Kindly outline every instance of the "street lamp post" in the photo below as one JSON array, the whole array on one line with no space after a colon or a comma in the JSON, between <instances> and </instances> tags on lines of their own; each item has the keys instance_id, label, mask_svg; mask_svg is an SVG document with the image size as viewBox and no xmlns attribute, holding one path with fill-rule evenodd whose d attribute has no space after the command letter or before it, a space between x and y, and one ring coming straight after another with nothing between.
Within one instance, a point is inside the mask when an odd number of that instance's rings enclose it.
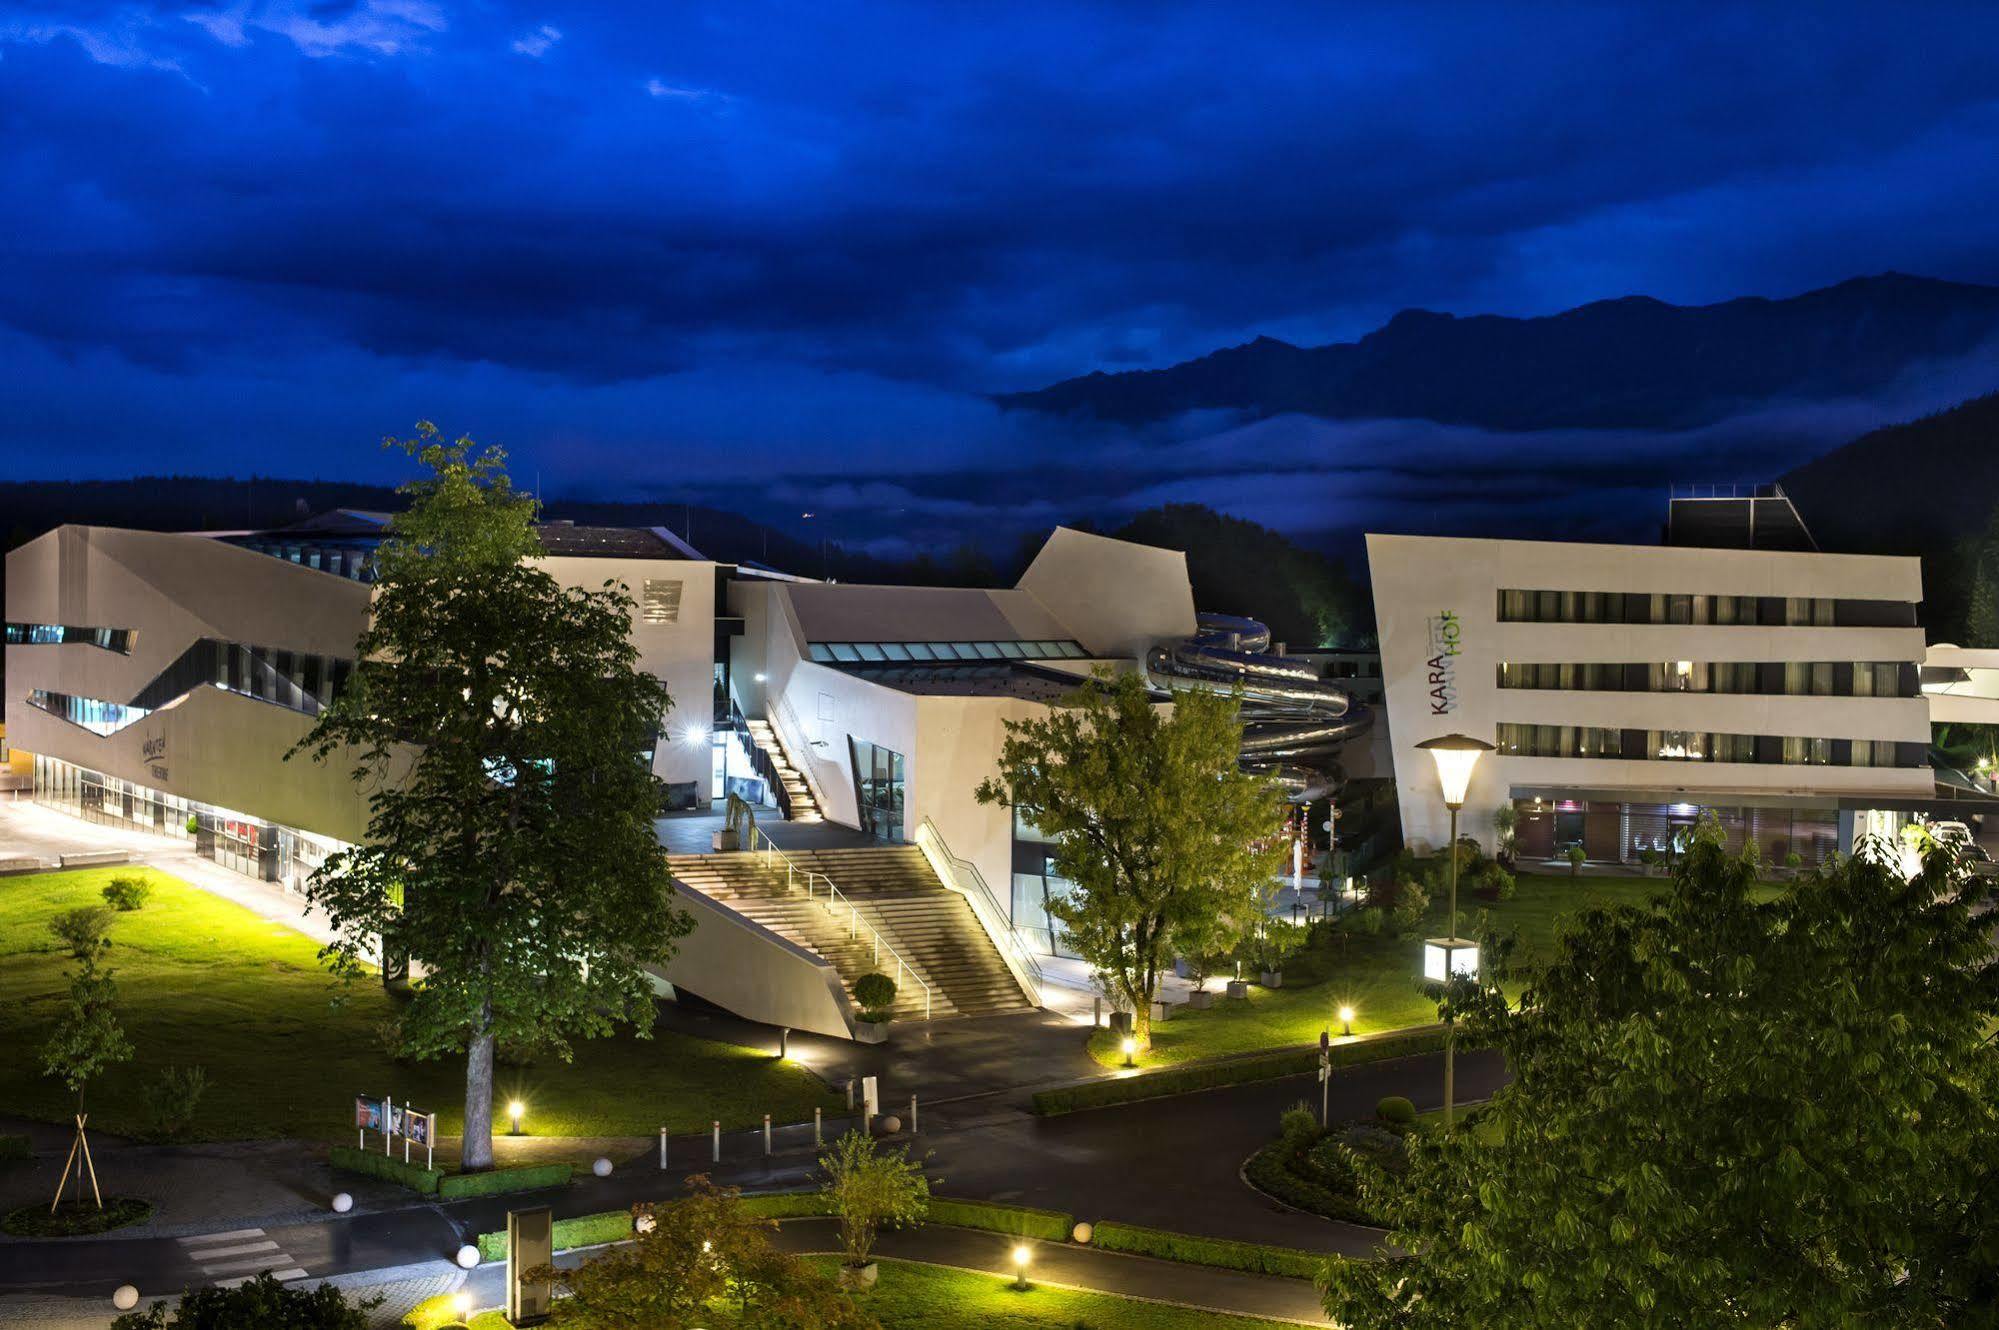
<instances>
[{"instance_id":1,"label":"street lamp post","mask_svg":"<svg viewBox=\"0 0 1999 1330\"><path fill-rule=\"evenodd\" d=\"M1492 744L1461 734L1452 734L1424 741L1416 746L1431 753L1436 766L1443 799L1451 817L1448 850L1450 858L1448 936L1426 942L1425 976L1449 984L1455 974L1477 974L1477 944L1458 937L1457 894L1459 872L1458 853L1458 814L1465 801L1473 768L1481 754L1495 750ZM1443 1119L1447 1128L1452 1124L1454 1105L1454 1013L1447 1004Z\"/></svg>"}]
</instances>

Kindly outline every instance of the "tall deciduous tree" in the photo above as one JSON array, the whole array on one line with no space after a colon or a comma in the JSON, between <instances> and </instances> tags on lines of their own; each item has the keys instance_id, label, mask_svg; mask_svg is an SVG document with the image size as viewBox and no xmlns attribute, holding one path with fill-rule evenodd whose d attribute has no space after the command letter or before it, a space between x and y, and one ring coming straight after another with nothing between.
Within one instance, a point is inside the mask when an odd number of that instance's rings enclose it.
<instances>
[{"instance_id":1,"label":"tall deciduous tree","mask_svg":"<svg viewBox=\"0 0 1999 1330\"><path fill-rule=\"evenodd\" d=\"M1647 1326L1895 1327L1990 1326L1999 1297L1999 1057L1986 1031L1999 1006L1985 905L1989 889L1938 851L1915 880L1903 880L1887 845L1804 880L1775 900L1757 892L1752 864L1726 854L1713 824L1703 827L1655 912L1629 907L1584 910L1514 1011L1492 990L1462 995L1473 1035L1504 1049L1515 1079L1493 1099L1484 1128L1419 1139L1405 1180L1369 1176L1370 1204L1390 1221L1402 1259L1340 1263L1328 1272L1327 1309L1339 1323L1359 1328Z\"/></svg>"},{"instance_id":2,"label":"tall deciduous tree","mask_svg":"<svg viewBox=\"0 0 1999 1330\"><path fill-rule=\"evenodd\" d=\"M1225 922L1236 935L1257 916L1257 891L1283 864L1282 803L1274 786L1239 770L1241 726L1236 700L1204 690L1178 693L1170 712L1155 705L1141 676L1094 676L1048 716L1008 723L997 776L980 783L978 801L1012 807L1056 840L1055 871L1075 884L1073 895L1048 902L1074 951L1093 966L1109 994L1132 1010L1139 1047L1149 1047L1149 1005L1177 944L1213 950Z\"/></svg>"},{"instance_id":3,"label":"tall deciduous tree","mask_svg":"<svg viewBox=\"0 0 1999 1330\"><path fill-rule=\"evenodd\" d=\"M443 439L427 424L403 444L430 473L405 488L411 507L393 519L379 559L372 613L350 684L294 751L349 761L372 797L365 840L331 858L309 883L308 896L339 929L327 954L337 968L354 973L378 942L385 956L406 956L424 975L400 1025L405 1045L416 1056L466 1055L463 1167L489 1168L495 1041L548 1047L567 1058L570 1038L603 1036L623 1022L646 1034L655 1013L645 966L664 961L691 921L672 906L670 876L652 826L657 796L643 757L671 702L662 682L640 671L630 636L631 596L625 587L565 588L539 566L533 499L510 488L501 452Z\"/></svg>"}]
</instances>

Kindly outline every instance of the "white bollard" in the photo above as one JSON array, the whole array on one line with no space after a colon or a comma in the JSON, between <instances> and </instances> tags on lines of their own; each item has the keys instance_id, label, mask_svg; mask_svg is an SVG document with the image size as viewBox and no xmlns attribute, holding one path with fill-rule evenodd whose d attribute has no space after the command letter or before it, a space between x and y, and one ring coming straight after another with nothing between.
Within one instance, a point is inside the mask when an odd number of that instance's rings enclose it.
<instances>
[{"instance_id":1,"label":"white bollard","mask_svg":"<svg viewBox=\"0 0 1999 1330\"><path fill-rule=\"evenodd\" d=\"M918 1108L917 1095L912 1094L910 1098L910 1107L909 1114L910 1132L913 1136L918 1133Z\"/></svg>"},{"instance_id":2,"label":"white bollard","mask_svg":"<svg viewBox=\"0 0 1999 1330\"><path fill-rule=\"evenodd\" d=\"M613 1162L606 1157L599 1157L593 1162L592 1169L595 1176L602 1178L610 1176L613 1170Z\"/></svg>"},{"instance_id":3,"label":"white bollard","mask_svg":"<svg viewBox=\"0 0 1999 1330\"><path fill-rule=\"evenodd\" d=\"M117 1288L112 1295L112 1301L115 1308L121 1311L129 1311L136 1307L140 1295L136 1287L130 1284L125 1284Z\"/></svg>"},{"instance_id":4,"label":"white bollard","mask_svg":"<svg viewBox=\"0 0 1999 1330\"><path fill-rule=\"evenodd\" d=\"M763 1117L763 1134L764 1153L767 1158L773 1153L772 1128L771 1115L767 1113Z\"/></svg>"},{"instance_id":5,"label":"white bollard","mask_svg":"<svg viewBox=\"0 0 1999 1330\"><path fill-rule=\"evenodd\" d=\"M822 1108L815 1106L814 1113L814 1137L815 1147L823 1146L823 1131Z\"/></svg>"},{"instance_id":6,"label":"white bollard","mask_svg":"<svg viewBox=\"0 0 1999 1330\"><path fill-rule=\"evenodd\" d=\"M721 1153L721 1137L719 1121L711 1121L712 1161L720 1163Z\"/></svg>"},{"instance_id":7,"label":"white bollard","mask_svg":"<svg viewBox=\"0 0 1999 1330\"><path fill-rule=\"evenodd\" d=\"M331 1199L331 1207L334 1212L345 1214L351 1210L353 1205L353 1199L349 1193L342 1192L334 1195Z\"/></svg>"},{"instance_id":8,"label":"white bollard","mask_svg":"<svg viewBox=\"0 0 1999 1330\"><path fill-rule=\"evenodd\" d=\"M460 1267L468 1270L477 1267L480 1262L480 1252L476 1245L467 1244L460 1247L456 1255L456 1262Z\"/></svg>"},{"instance_id":9,"label":"white bollard","mask_svg":"<svg viewBox=\"0 0 1999 1330\"><path fill-rule=\"evenodd\" d=\"M665 1171L668 1167L668 1131L664 1125L659 1128L659 1168Z\"/></svg>"}]
</instances>

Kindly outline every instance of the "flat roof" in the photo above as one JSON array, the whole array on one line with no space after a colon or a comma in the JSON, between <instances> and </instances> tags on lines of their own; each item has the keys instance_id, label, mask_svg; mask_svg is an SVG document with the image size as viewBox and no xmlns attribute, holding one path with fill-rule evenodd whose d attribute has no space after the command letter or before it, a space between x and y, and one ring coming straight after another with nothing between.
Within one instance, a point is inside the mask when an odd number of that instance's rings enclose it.
<instances>
[{"instance_id":1,"label":"flat roof","mask_svg":"<svg viewBox=\"0 0 1999 1330\"><path fill-rule=\"evenodd\" d=\"M1016 588L996 589L809 583L792 583L784 586L806 642L996 641L1065 640L1076 636L1030 593Z\"/></svg>"}]
</instances>

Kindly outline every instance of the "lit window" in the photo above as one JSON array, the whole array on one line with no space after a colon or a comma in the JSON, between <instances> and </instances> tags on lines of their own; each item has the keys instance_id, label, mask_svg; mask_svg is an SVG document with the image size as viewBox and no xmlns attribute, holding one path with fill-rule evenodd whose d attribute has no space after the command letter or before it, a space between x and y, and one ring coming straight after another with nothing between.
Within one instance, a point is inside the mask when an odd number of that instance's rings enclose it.
<instances>
[{"instance_id":1,"label":"lit window","mask_svg":"<svg viewBox=\"0 0 1999 1330\"><path fill-rule=\"evenodd\" d=\"M683 583L679 580L646 578L643 583L642 620L648 624L678 623Z\"/></svg>"}]
</instances>

